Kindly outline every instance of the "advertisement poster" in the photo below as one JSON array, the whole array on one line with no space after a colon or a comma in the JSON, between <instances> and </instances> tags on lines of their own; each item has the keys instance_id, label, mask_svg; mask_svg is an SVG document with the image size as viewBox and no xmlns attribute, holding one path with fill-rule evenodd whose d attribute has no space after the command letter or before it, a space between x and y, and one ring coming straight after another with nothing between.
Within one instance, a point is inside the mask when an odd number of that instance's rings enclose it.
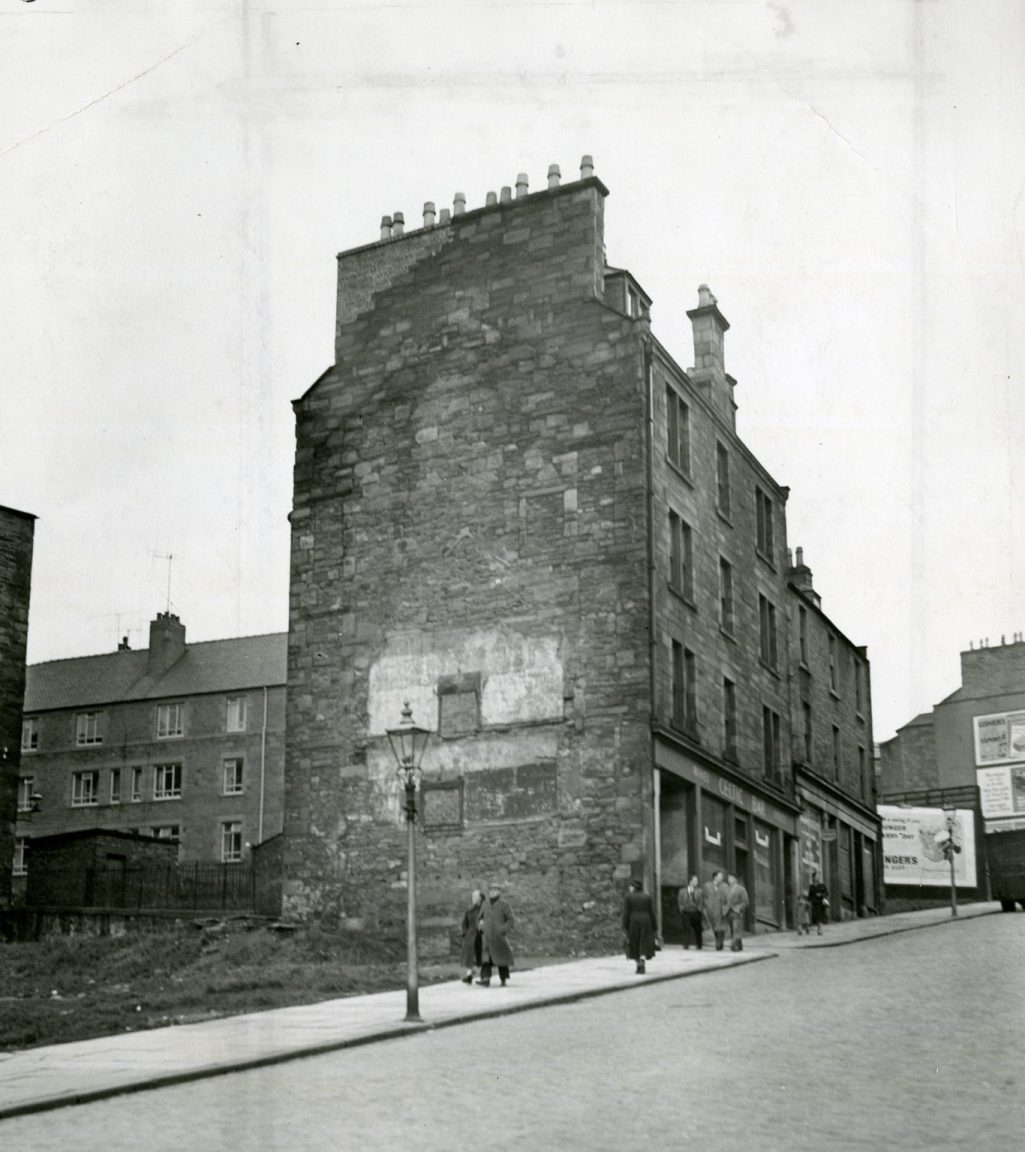
<instances>
[{"instance_id":1,"label":"advertisement poster","mask_svg":"<svg viewBox=\"0 0 1025 1152\"><path fill-rule=\"evenodd\" d=\"M950 866L942 848L947 835L947 814L940 808L908 808L896 806L879 806L878 811L882 821L884 866L884 884L950 887ZM958 810L954 813L953 842L962 849L955 856L955 882L958 887L974 888L977 884L973 816L972 810Z\"/></svg>"},{"instance_id":2,"label":"advertisement poster","mask_svg":"<svg viewBox=\"0 0 1025 1152\"><path fill-rule=\"evenodd\" d=\"M1025 814L1025 766L1008 766L982 768L977 770L977 781L979 789L983 816L987 819L1009 818Z\"/></svg>"},{"instance_id":3,"label":"advertisement poster","mask_svg":"<svg viewBox=\"0 0 1025 1152\"><path fill-rule=\"evenodd\" d=\"M821 854L821 825L818 811L805 811L800 812L799 823L801 854L801 887L806 888L814 872L818 872L821 878L823 872Z\"/></svg>"},{"instance_id":4,"label":"advertisement poster","mask_svg":"<svg viewBox=\"0 0 1025 1152\"><path fill-rule=\"evenodd\" d=\"M1025 711L974 716L975 754L977 767L1004 763L1025 762Z\"/></svg>"}]
</instances>

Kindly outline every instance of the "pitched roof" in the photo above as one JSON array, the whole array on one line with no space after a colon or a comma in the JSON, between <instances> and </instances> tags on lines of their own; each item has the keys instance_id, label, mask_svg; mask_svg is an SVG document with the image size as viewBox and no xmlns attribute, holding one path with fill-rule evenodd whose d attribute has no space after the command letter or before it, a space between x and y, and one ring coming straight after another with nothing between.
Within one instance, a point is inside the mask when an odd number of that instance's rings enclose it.
<instances>
[{"instance_id":1,"label":"pitched roof","mask_svg":"<svg viewBox=\"0 0 1025 1152\"><path fill-rule=\"evenodd\" d=\"M188 644L182 656L165 671L151 674L147 671L148 651L123 650L108 654L51 661L27 666L24 710L30 712L248 689L286 684L287 633L271 634Z\"/></svg>"}]
</instances>

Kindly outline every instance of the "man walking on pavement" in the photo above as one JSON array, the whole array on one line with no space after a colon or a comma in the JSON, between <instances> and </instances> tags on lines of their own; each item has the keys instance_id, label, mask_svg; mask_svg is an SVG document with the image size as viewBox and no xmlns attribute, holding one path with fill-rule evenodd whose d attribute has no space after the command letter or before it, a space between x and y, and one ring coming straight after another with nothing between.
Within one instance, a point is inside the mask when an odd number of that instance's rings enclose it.
<instances>
[{"instance_id":1,"label":"man walking on pavement","mask_svg":"<svg viewBox=\"0 0 1025 1152\"><path fill-rule=\"evenodd\" d=\"M731 872L728 877L726 900L726 913L731 932L731 951L743 951L743 935L744 921L749 902L747 890Z\"/></svg>"},{"instance_id":2,"label":"man walking on pavement","mask_svg":"<svg viewBox=\"0 0 1025 1152\"><path fill-rule=\"evenodd\" d=\"M500 884L494 882L490 887L489 898L484 902L483 917L483 940L481 976L477 983L484 986L490 985L493 964L498 967L501 986L505 986L510 975L510 969L513 964L513 955L507 936L514 925L514 917L509 903L502 897Z\"/></svg>"},{"instance_id":3,"label":"man walking on pavement","mask_svg":"<svg viewBox=\"0 0 1025 1152\"><path fill-rule=\"evenodd\" d=\"M713 875L712 881L706 886L705 897L705 917L714 937L716 950L723 950L726 924L726 897L727 891L723 878L723 872L718 870Z\"/></svg>"},{"instance_id":4,"label":"man walking on pavement","mask_svg":"<svg viewBox=\"0 0 1025 1152\"><path fill-rule=\"evenodd\" d=\"M698 950L703 948L704 893L699 886L697 876L692 876L686 888L679 889L677 900L684 929L683 949L689 949L691 936Z\"/></svg>"}]
</instances>

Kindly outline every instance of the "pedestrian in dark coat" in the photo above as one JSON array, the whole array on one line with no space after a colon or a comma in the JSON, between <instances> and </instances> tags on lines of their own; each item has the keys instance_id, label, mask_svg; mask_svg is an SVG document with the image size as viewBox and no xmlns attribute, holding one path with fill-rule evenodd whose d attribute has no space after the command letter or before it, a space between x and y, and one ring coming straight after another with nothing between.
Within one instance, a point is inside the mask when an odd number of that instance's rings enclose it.
<instances>
[{"instance_id":1,"label":"pedestrian in dark coat","mask_svg":"<svg viewBox=\"0 0 1025 1152\"><path fill-rule=\"evenodd\" d=\"M809 887L807 897L811 907L811 922L817 926L817 934L822 935L822 926L827 920L829 904L828 895L828 887L820 880L817 872L813 872L811 883Z\"/></svg>"},{"instance_id":2,"label":"pedestrian in dark coat","mask_svg":"<svg viewBox=\"0 0 1025 1152\"><path fill-rule=\"evenodd\" d=\"M726 913L726 895L727 891L722 872L717 870L713 875L712 880L706 885L705 894L705 918L714 936L716 950L722 950L724 945L725 931L727 926Z\"/></svg>"},{"instance_id":3,"label":"pedestrian in dark coat","mask_svg":"<svg viewBox=\"0 0 1025 1152\"><path fill-rule=\"evenodd\" d=\"M622 926L626 939L626 957L635 961L637 974L645 973L645 961L655 955L655 915L652 897L644 891L640 880L632 881L624 902L622 918Z\"/></svg>"},{"instance_id":4,"label":"pedestrian in dark coat","mask_svg":"<svg viewBox=\"0 0 1025 1152\"><path fill-rule=\"evenodd\" d=\"M677 900L685 933L683 947L688 950L692 938L698 950L703 949L703 930L705 895L699 885L697 876L692 876L686 888L679 889Z\"/></svg>"},{"instance_id":5,"label":"pedestrian in dark coat","mask_svg":"<svg viewBox=\"0 0 1025 1152\"><path fill-rule=\"evenodd\" d=\"M726 913L731 932L731 951L743 951L743 930L749 899L746 889L739 881L735 875L731 873L727 880Z\"/></svg>"},{"instance_id":6,"label":"pedestrian in dark coat","mask_svg":"<svg viewBox=\"0 0 1025 1152\"><path fill-rule=\"evenodd\" d=\"M508 939L508 934L514 926L514 917L509 903L502 897L500 884L491 884L488 900L484 901L482 965L479 984L489 987L493 965L498 967L501 985L505 987L510 975L510 969L513 964L513 955Z\"/></svg>"},{"instance_id":7,"label":"pedestrian in dark coat","mask_svg":"<svg viewBox=\"0 0 1025 1152\"><path fill-rule=\"evenodd\" d=\"M462 924L463 936L460 961L467 974L462 978L464 983L471 984L473 979L474 968L482 965L482 933L483 899L481 892L475 888L471 895L471 905L464 913Z\"/></svg>"}]
</instances>

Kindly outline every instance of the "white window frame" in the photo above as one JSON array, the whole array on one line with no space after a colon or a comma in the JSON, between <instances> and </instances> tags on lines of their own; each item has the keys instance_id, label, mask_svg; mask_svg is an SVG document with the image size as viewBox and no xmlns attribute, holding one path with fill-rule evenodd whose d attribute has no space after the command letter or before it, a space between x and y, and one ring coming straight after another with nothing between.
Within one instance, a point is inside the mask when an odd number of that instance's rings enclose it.
<instances>
[{"instance_id":1,"label":"white window frame","mask_svg":"<svg viewBox=\"0 0 1025 1152\"><path fill-rule=\"evenodd\" d=\"M142 802L143 769L140 765L131 767L131 785L130 802L135 803Z\"/></svg>"},{"instance_id":2,"label":"white window frame","mask_svg":"<svg viewBox=\"0 0 1025 1152\"><path fill-rule=\"evenodd\" d=\"M38 751L39 743L39 737L38 718L34 717L23 718L22 726L21 741L21 751L26 754Z\"/></svg>"},{"instance_id":3,"label":"white window frame","mask_svg":"<svg viewBox=\"0 0 1025 1152\"><path fill-rule=\"evenodd\" d=\"M222 795L240 795L244 793L244 756L230 756L222 758Z\"/></svg>"},{"instance_id":4,"label":"white window frame","mask_svg":"<svg viewBox=\"0 0 1025 1152\"><path fill-rule=\"evenodd\" d=\"M99 711L84 711L76 714L76 746L90 746L104 743L100 727L100 723L103 713Z\"/></svg>"},{"instance_id":5,"label":"white window frame","mask_svg":"<svg viewBox=\"0 0 1025 1152\"><path fill-rule=\"evenodd\" d=\"M230 733L238 733L247 731L248 711L248 697L243 695L226 698L226 731Z\"/></svg>"},{"instance_id":6,"label":"white window frame","mask_svg":"<svg viewBox=\"0 0 1025 1152\"><path fill-rule=\"evenodd\" d=\"M122 772L120 768L111 768L109 775L109 804L118 806L121 802L121 788Z\"/></svg>"},{"instance_id":7,"label":"white window frame","mask_svg":"<svg viewBox=\"0 0 1025 1152\"><path fill-rule=\"evenodd\" d=\"M182 765L180 761L173 761L153 765L153 801L163 801L180 799L182 794Z\"/></svg>"},{"instance_id":8,"label":"white window frame","mask_svg":"<svg viewBox=\"0 0 1025 1152\"><path fill-rule=\"evenodd\" d=\"M16 836L15 841L15 848L13 862L13 876L26 876L28 871L27 858L29 843L29 837L25 836Z\"/></svg>"},{"instance_id":9,"label":"white window frame","mask_svg":"<svg viewBox=\"0 0 1025 1152\"><path fill-rule=\"evenodd\" d=\"M243 820L226 820L221 822L221 863L240 863L242 859L243 843L242 839L243 831ZM237 847L234 845L237 837Z\"/></svg>"},{"instance_id":10,"label":"white window frame","mask_svg":"<svg viewBox=\"0 0 1025 1152\"><path fill-rule=\"evenodd\" d=\"M157 705L157 729L156 734L158 739L172 739L184 737L184 713L185 707L183 701L174 701Z\"/></svg>"},{"instance_id":11,"label":"white window frame","mask_svg":"<svg viewBox=\"0 0 1025 1152\"><path fill-rule=\"evenodd\" d=\"M74 773L72 779L72 794L71 807L89 807L98 805L99 781L99 771L94 769ZM87 780L91 783L86 787Z\"/></svg>"},{"instance_id":12,"label":"white window frame","mask_svg":"<svg viewBox=\"0 0 1025 1152\"><path fill-rule=\"evenodd\" d=\"M152 826L150 829L151 834L160 839L180 839L181 833L181 826L177 824L172 825L164 825Z\"/></svg>"},{"instance_id":13,"label":"white window frame","mask_svg":"<svg viewBox=\"0 0 1025 1152\"><path fill-rule=\"evenodd\" d=\"M18 797L17 812L31 812L33 809L32 798L35 788L35 776L20 776L18 784Z\"/></svg>"}]
</instances>

